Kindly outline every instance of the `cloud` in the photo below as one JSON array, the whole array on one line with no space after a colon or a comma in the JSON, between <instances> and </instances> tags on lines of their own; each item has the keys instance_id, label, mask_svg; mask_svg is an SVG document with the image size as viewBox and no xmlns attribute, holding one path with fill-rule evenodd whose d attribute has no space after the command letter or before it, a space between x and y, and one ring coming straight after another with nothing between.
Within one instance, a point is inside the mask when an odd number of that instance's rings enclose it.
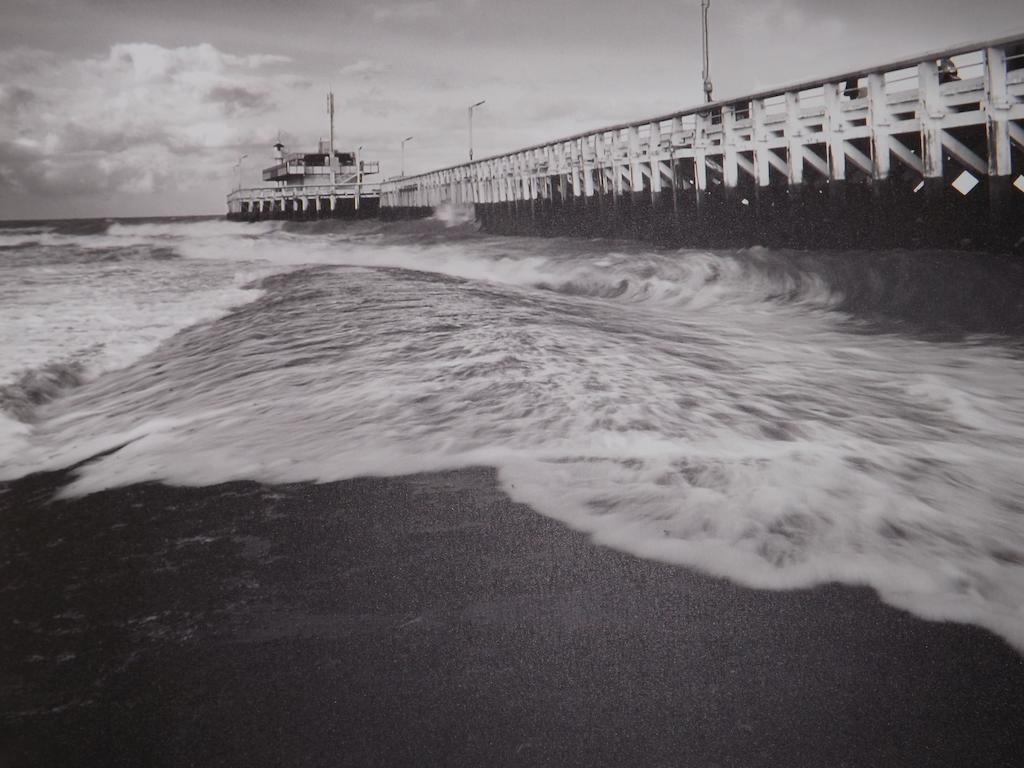
<instances>
[{"instance_id":1,"label":"cloud","mask_svg":"<svg viewBox=\"0 0 1024 768\"><path fill-rule=\"evenodd\" d=\"M21 48L0 53L0 73L18 73L17 85L0 85L0 196L27 193L51 198L79 194L143 193L187 188L228 173L235 147L248 145L264 129L256 119L304 83L278 68L289 61L286 57L265 54L239 55L223 52L208 44L171 49L148 43L114 44L104 56L63 60L50 52Z\"/></svg>"},{"instance_id":2,"label":"cloud","mask_svg":"<svg viewBox=\"0 0 1024 768\"><path fill-rule=\"evenodd\" d=\"M408 22L440 17L442 13L439 3L434 0L421 0L414 2L410 2L393 5L383 5L375 7L373 11L373 17L375 21L397 21Z\"/></svg>"},{"instance_id":3,"label":"cloud","mask_svg":"<svg viewBox=\"0 0 1024 768\"><path fill-rule=\"evenodd\" d=\"M206 95L207 101L221 104L230 115L238 115L248 112L257 113L266 111L270 103L269 94L241 86L219 85L210 89Z\"/></svg>"},{"instance_id":4,"label":"cloud","mask_svg":"<svg viewBox=\"0 0 1024 768\"><path fill-rule=\"evenodd\" d=\"M36 93L30 89L21 86L6 84L0 84L0 110L11 115L24 113L23 111L31 109L32 105L38 101Z\"/></svg>"},{"instance_id":5,"label":"cloud","mask_svg":"<svg viewBox=\"0 0 1024 768\"><path fill-rule=\"evenodd\" d=\"M352 63L339 68L339 74L345 77L350 77L368 80L390 72L391 66L388 64L367 59L361 59Z\"/></svg>"}]
</instances>

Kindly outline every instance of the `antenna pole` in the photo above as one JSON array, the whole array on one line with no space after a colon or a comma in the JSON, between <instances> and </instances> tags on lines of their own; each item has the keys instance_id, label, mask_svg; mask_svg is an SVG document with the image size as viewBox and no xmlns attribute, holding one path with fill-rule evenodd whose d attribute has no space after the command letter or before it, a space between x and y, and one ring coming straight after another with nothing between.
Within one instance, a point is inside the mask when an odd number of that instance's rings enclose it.
<instances>
[{"instance_id":1,"label":"antenna pole","mask_svg":"<svg viewBox=\"0 0 1024 768\"><path fill-rule=\"evenodd\" d=\"M709 46L708 23L708 17L710 5L710 0L702 0L701 6L702 20L702 39L703 67L702 74L705 103L710 103L712 100L712 93L713 87L710 80L709 65Z\"/></svg>"},{"instance_id":2,"label":"antenna pole","mask_svg":"<svg viewBox=\"0 0 1024 768\"><path fill-rule=\"evenodd\" d=\"M335 170L334 131L334 121L335 109L334 96L333 92L329 92L327 96L328 112L330 120L329 158L330 176L330 182L332 186L332 193L336 181Z\"/></svg>"}]
</instances>

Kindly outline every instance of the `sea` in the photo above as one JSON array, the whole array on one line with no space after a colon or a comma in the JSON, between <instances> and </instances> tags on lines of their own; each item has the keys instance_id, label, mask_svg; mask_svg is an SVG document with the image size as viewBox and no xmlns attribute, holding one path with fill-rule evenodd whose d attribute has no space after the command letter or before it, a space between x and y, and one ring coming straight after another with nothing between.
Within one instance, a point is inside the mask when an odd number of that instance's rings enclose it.
<instances>
[{"instance_id":1,"label":"sea","mask_svg":"<svg viewBox=\"0 0 1024 768\"><path fill-rule=\"evenodd\" d=\"M0 224L0 481L75 466L59 497L74 497L141 482L205 487L235 480L320 483L362 476L396 476L474 466L494 467L510 498L591 536L597 544L765 589L794 589L832 582L873 587L884 601L922 617L982 625L1024 653L1024 259L964 252L720 250L663 248L627 241L495 237L482 232L464 210L445 209L419 222L232 222L217 218L41 221Z\"/></svg>"}]
</instances>

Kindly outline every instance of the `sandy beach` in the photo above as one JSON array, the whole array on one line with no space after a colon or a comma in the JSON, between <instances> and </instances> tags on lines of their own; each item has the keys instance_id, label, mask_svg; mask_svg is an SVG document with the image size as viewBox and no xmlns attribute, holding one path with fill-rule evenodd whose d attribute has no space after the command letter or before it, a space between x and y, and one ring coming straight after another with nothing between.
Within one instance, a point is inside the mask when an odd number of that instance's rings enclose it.
<instances>
[{"instance_id":1,"label":"sandy beach","mask_svg":"<svg viewBox=\"0 0 1024 768\"><path fill-rule=\"evenodd\" d=\"M490 468L436 474L278 487L239 482L201 489L142 484L67 501L51 501L63 473L36 474L0 488L0 582L3 592L2 659L3 766L367 765L1012 766L1024 751L1024 660L1001 639L973 626L926 622L881 604L871 590L831 586L806 591L760 592L595 546L582 535L507 500Z\"/></svg>"}]
</instances>

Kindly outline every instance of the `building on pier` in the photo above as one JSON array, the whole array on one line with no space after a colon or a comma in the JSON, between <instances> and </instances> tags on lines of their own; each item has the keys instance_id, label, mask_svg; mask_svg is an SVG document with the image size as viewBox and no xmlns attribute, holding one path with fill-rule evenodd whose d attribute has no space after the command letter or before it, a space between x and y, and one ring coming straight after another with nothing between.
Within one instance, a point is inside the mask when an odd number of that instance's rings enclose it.
<instances>
[{"instance_id":1,"label":"building on pier","mask_svg":"<svg viewBox=\"0 0 1024 768\"><path fill-rule=\"evenodd\" d=\"M358 152L331 151L328 142L321 141L315 152L287 152L279 140L274 146L274 164L262 170L263 185L233 190L228 196L228 218L238 220L346 218L376 216L380 192L380 183L368 182L365 178L379 173L378 162L362 160Z\"/></svg>"},{"instance_id":2,"label":"building on pier","mask_svg":"<svg viewBox=\"0 0 1024 768\"><path fill-rule=\"evenodd\" d=\"M334 96L328 93L327 101L330 120L330 140L320 142L315 152L286 152L280 138L274 145L274 164L262 170L263 185L247 188L237 188L228 195L228 218L236 220L350 218L359 218L377 215L380 197L380 184L366 181L366 177L379 174L379 162L364 160L360 155L361 146L357 151L339 151L334 148Z\"/></svg>"}]
</instances>

